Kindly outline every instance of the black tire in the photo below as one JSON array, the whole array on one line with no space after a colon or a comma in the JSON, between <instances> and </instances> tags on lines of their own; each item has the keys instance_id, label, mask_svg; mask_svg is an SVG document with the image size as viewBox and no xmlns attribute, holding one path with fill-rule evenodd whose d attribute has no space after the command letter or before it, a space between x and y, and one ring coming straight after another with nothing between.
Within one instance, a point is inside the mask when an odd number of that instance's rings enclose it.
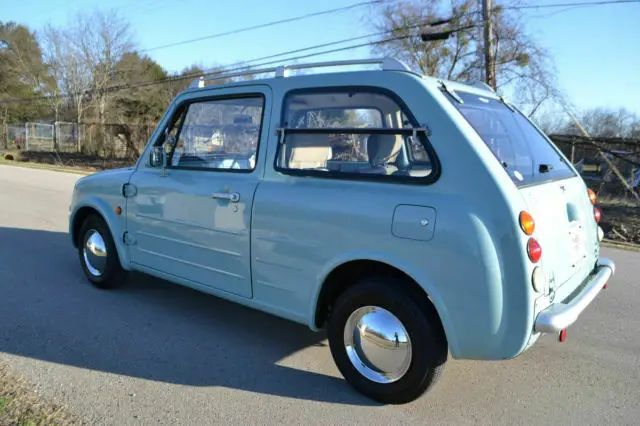
<instances>
[{"instance_id":1,"label":"black tire","mask_svg":"<svg viewBox=\"0 0 640 426\"><path fill-rule=\"evenodd\" d=\"M387 404L403 404L417 399L437 382L442 372L448 356L448 349L443 329L433 305L422 295L403 290L403 283L393 277L365 278L346 290L338 299L329 318L328 335L331 350L335 363L347 382L360 392L372 399ZM367 305L377 306L387 310L397 317L403 324L411 340L412 356L410 366L404 375L395 382L387 383L377 383L365 377L354 367L347 354L344 343L344 328L350 315L357 309Z\"/></svg>"},{"instance_id":2,"label":"black tire","mask_svg":"<svg viewBox=\"0 0 640 426\"><path fill-rule=\"evenodd\" d=\"M96 287L102 289L109 289L117 287L124 283L127 277L127 273L122 267L119 260L116 246L110 231L102 216L92 215L85 219L78 234L78 255L84 273L88 280ZM106 260L106 264L104 268L104 272L98 276L91 273L84 259L84 249L88 238L94 230L98 232L104 241L107 253Z\"/></svg>"}]
</instances>

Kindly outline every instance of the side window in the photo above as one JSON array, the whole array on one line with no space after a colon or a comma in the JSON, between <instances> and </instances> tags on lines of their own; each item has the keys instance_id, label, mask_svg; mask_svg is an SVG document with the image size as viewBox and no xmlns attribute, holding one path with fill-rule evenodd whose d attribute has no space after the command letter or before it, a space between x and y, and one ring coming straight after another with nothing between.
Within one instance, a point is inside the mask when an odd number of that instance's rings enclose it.
<instances>
[{"instance_id":1,"label":"side window","mask_svg":"<svg viewBox=\"0 0 640 426\"><path fill-rule=\"evenodd\" d=\"M264 98L260 96L211 100L191 103L186 107L183 120L176 120L176 125L169 129L169 144L171 148L168 157L168 165L172 168L251 171L255 168L264 104Z\"/></svg>"},{"instance_id":2,"label":"side window","mask_svg":"<svg viewBox=\"0 0 640 426\"><path fill-rule=\"evenodd\" d=\"M418 126L392 97L371 89L340 89L328 92L322 91L296 92L285 97L283 116L284 121L276 164L276 168L284 173L291 172L319 175L326 174L363 175L392 176L408 179L423 178L433 174L432 163L426 147L427 140L424 132L415 130Z\"/></svg>"}]
</instances>

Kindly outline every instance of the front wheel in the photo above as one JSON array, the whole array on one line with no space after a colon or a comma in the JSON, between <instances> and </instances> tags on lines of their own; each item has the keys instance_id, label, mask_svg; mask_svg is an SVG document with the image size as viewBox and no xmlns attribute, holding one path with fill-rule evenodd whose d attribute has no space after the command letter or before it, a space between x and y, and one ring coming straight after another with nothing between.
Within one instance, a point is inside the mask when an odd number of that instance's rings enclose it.
<instances>
[{"instance_id":1,"label":"front wheel","mask_svg":"<svg viewBox=\"0 0 640 426\"><path fill-rule=\"evenodd\" d=\"M331 351L337 366L347 381L361 393L379 402L397 404L409 402L416 399L435 384L440 376L447 358L447 344L437 314L428 301L413 297L403 290L400 281L390 278L372 279L368 278L347 289L338 299L330 317L328 333Z\"/></svg>"},{"instance_id":2,"label":"front wheel","mask_svg":"<svg viewBox=\"0 0 640 426\"><path fill-rule=\"evenodd\" d=\"M85 275L92 284L97 287L103 289L113 288L121 284L126 278L126 272L121 266L118 256L117 250L110 231L104 220L100 216L92 215L87 218L84 222L79 233L78 239L78 254Z\"/></svg>"}]
</instances>

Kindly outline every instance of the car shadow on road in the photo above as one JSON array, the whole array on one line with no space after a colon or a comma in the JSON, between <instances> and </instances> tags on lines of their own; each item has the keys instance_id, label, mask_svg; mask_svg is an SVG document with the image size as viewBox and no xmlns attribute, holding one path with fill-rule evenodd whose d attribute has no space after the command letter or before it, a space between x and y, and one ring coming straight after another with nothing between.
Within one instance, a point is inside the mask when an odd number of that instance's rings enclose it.
<instances>
[{"instance_id":1,"label":"car shadow on road","mask_svg":"<svg viewBox=\"0 0 640 426\"><path fill-rule=\"evenodd\" d=\"M376 405L371 401L352 390L343 379L311 370L329 369L338 375L325 342L325 333L313 333L306 327L208 295L141 274L132 274L126 284L119 289L106 291L93 288L82 274L76 253L66 233L37 230L0 227L0 351L11 354L82 368L168 383L193 386L219 386L291 398L355 405ZM305 349L305 355L294 357L290 356Z\"/></svg>"}]
</instances>

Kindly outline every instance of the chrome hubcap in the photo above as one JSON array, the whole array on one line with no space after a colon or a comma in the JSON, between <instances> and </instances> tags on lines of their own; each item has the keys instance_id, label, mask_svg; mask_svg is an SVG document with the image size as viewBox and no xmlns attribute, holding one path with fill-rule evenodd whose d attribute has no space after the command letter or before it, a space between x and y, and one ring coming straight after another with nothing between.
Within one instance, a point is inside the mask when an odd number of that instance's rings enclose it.
<instances>
[{"instance_id":1,"label":"chrome hubcap","mask_svg":"<svg viewBox=\"0 0 640 426\"><path fill-rule=\"evenodd\" d=\"M102 237L96 230L90 230L83 250L83 255L85 264L88 270L93 276L98 277L104 273L106 267L107 255L106 246Z\"/></svg>"},{"instance_id":2,"label":"chrome hubcap","mask_svg":"<svg viewBox=\"0 0 640 426\"><path fill-rule=\"evenodd\" d=\"M390 312L382 308L374 306L366 306L355 310L347 320L344 331L344 345L349 358L355 368L368 379L378 383L390 383L401 379L407 372L411 363L412 355L411 340L405 328L400 320Z\"/></svg>"}]
</instances>

